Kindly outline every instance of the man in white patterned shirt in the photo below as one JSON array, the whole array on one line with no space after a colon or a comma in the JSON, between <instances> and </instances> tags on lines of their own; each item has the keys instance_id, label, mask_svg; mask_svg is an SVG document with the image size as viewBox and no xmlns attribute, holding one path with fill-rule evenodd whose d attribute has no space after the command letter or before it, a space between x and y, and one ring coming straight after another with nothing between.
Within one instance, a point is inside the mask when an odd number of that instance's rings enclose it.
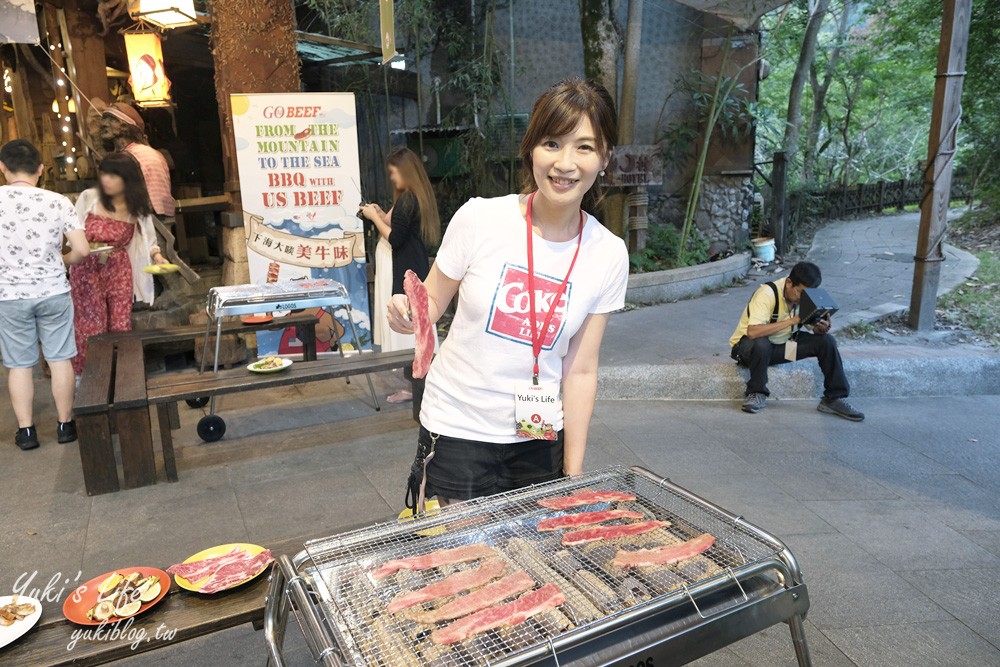
<instances>
[{"instance_id":1,"label":"man in white patterned shirt","mask_svg":"<svg viewBox=\"0 0 1000 667\"><path fill-rule=\"evenodd\" d=\"M0 170L6 182L0 189L0 234L5 242L0 254L0 352L8 372L8 387L18 426L14 443L23 450L34 449L39 445L33 418L33 369L39 360L39 342L51 370L52 391L58 415L57 436L60 443L76 441L76 431L72 416L75 383L71 360L76 354L73 323L73 306L65 267L83 260L90 252L85 232L71 202L63 196L36 187L43 169L40 153L29 141L15 140L0 148ZM70 247L70 253L62 255L64 236Z\"/></svg>"}]
</instances>

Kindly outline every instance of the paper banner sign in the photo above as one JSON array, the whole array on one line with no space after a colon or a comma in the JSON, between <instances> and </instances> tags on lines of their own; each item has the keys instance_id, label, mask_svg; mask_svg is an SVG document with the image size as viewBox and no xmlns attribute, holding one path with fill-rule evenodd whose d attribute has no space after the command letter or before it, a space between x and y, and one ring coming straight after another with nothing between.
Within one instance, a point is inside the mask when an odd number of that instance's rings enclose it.
<instances>
[{"instance_id":1,"label":"paper banner sign","mask_svg":"<svg viewBox=\"0 0 1000 667\"><path fill-rule=\"evenodd\" d=\"M365 259L364 235L360 233L344 232L344 238L330 239L297 236L266 226L262 217L244 212L244 216L247 244L249 248L270 259L292 265L313 268L329 268L346 266L356 259Z\"/></svg>"}]
</instances>

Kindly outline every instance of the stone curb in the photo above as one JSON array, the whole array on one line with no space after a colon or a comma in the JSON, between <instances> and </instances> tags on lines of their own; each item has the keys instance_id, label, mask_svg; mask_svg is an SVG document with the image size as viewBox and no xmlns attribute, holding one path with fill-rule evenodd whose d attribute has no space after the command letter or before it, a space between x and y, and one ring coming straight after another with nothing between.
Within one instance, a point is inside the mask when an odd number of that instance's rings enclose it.
<instances>
[{"instance_id":1,"label":"stone curb","mask_svg":"<svg viewBox=\"0 0 1000 667\"><path fill-rule=\"evenodd\" d=\"M639 274L629 275L626 297L628 303L647 305L700 296L706 291L731 284L734 279L745 277L750 269L750 253L739 253L725 259L689 267Z\"/></svg>"},{"instance_id":2,"label":"stone curb","mask_svg":"<svg viewBox=\"0 0 1000 667\"><path fill-rule=\"evenodd\" d=\"M893 359L844 359L844 365L852 386L851 397L893 397L987 395L1000 394L1000 355L964 356ZM692 363L680 364L601 367L597 392L599 400L737 400L743 397L748 372L734 363ZM771 368L769 372L769 387L772 397L786 399L815 399L822 395L822 375L815 361L806 361Z\"/></svg>"}]
</instances>

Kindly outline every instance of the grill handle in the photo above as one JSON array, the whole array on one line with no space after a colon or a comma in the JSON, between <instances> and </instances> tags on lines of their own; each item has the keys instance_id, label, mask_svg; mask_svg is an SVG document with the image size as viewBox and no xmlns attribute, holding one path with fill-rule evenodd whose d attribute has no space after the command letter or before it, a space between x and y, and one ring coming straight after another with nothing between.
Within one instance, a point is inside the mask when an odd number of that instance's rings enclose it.
<instances>
[{"instance_id":1,"label":"grill handle","mask_svg":"<svg viewBox=\"0 0 1000 667\"><path fill-rule=\"evenodd\" d=\"M723 612L736 607L747 602L749 598L741 583L732 568L727 568L727 572L739 589L743 597L743 601L736 600L733 605L718 609L707 615L701 610L686 584L684 586L684 591L690 601L694 607L699 616L704 620Z\"/></svg>"}]
</instances>

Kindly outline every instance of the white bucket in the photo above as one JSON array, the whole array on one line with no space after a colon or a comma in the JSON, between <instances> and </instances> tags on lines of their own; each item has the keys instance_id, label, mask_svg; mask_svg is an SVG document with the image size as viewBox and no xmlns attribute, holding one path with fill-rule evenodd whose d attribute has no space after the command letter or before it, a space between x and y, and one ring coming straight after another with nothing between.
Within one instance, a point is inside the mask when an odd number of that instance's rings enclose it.
<instances>
[{"instance_id":1,"label":"white bucket","mask_svg":"<svg viewBox=\"0 0 1000 667\"><path fill-rule=\"evenodd\" d=\"M760 237L752 240L753 250L753 256L766 262L772 262L775 258L775 242L773 238L769 237Z\"/></svg>"}]
</instances>

